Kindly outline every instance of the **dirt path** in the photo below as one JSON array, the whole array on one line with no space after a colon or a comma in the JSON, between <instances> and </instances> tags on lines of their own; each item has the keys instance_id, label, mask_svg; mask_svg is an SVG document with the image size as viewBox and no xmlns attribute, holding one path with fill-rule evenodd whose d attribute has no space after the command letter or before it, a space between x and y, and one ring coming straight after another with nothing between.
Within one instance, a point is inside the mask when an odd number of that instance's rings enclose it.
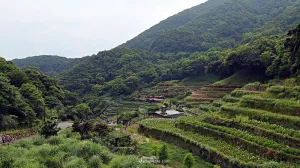
<instances>
[{"instance_id":1,"label":"dirt path","mask_svg":"<svg viewBox=\"0 0 300 168\"><path fill-rule=\"evenodd\" d=\"M67 122L62 122L58 123L58 129L59 127L62 131L63 130L69 127L72 127L73 123L66 121Z\"/></svg>"}]
</instances>

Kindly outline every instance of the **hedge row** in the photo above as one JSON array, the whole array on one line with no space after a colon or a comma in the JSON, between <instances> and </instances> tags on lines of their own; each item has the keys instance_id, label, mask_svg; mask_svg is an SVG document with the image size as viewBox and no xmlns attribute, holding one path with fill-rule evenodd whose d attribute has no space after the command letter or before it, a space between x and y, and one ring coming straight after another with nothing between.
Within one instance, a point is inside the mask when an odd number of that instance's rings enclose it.
<instances>
[{"instance_id":1,"label":"hedge row","mask_svg":"<svg viewBox=\"0 0 300 168\"><path fill-rule=\"evenodd\" d=\"M215 107L219 107L218 108L225 104L227 102L225 102L221 100L217 100L213 102L213 106Z\"/></svg>"},{"instance_id":2,"label":"hedge row","mask_svg":"<svg viewBox=\"0 0 300 168\"><path fill-rule=\"evenodd\" d=\"M256 120L246 120L248 121L243 121L246 123L257 126L257 127L264 128L264 129L273 131L277 133L292 137L297 138L295 139L300 139L300 131L298 130L291 129L274 124L269 124L269 123Z\"/></svg>"},{"instance_id":3,"label":"hedge row","mask_svg":"<svg viewBox=\"0 0 300 168\"><path fill-rule=\"evenodd\" d=\"M219 108L214 106L211 104L202 104L197 107L202 111L207 112L211 112L209 111L214 112L215 112L219 110Z\"/></svg>"},{"instance_id":4,"label":"hedge row","mask_svg":"<svg viewBox=\"0 0 300 168\"><path fill-rule=\"evenodd\" d=\"M186 131L196 132L202 135L206 135L214 137L216 139L222 140L233 145L237 145L250 152L255 154L260 155L269 159L274 159L278 161L300 162L300 150L293 148L287 147L286 145L280 144L268 139L258 136L254 136L246 132L239 130L222 126L218 126L207 123L202 122L198 122L194 116L193 118L183 118L177 121L177 127Z\"/></svg>"},{"instance_id":5,"label":"hedge row","mask_svg":"<svg viewBox=\"0 0 300 168\"><path fill-rule=\"evenodd\" d=\"M231 97L230 95L228 95L224 96L224 98L222 100L228 103L236 103L240 101L240 99L235 97Z\"/></svg>"},{"instance_id":6,"label":"hedge row","mask_svg":"<svg viewBox=\"0 0 300 168\"><path fill-rule=\"evenodd\" d=\"M283 114L296 116L300 116L300 103L296 102L297 101L287 100L273 99L260 97L247 95L248 96L243 96L240 102L240 104L242 107L246 107L258 109L275 112L278 113Z\"/></svg>"},{"instance_id":7,"label":"hedge row","mask_svg":"<svg viewBox=\"0 0 300 168\"><path fill-rule=\"evenodd\" d=\"M204 136L195 135L194 133L184 131L174 127L174 122L173 124L166 120L160 120L159 122L164 123L162 124L157 124L158 120L147 120L141 122L139 132L152 137L163 140L189 150L195 154L212 163L217 164L225 168L265 168L270 167L276 168L283 167L287 167L287 163L270 162L247 152L243 150L239 149L235 147L228 148L229 144L217 140L211 139L206 142L211 144L209 145L205 144L201 143L205 138ZM211 146L210 145L217 145L215 144L220 144L220 147L216 148ZM163 127L164 124L166 127ZM230 153L234 155L230 155Z\"/></svg>"},{"instance_id":8,"label":"hedge row","mask_svg":"<svg viewBox=\"0 0 300 168\"><path fill-rule=\"evenodd\" d=\"M250 83L244 86L242 89L254 91L266 91L266 89L271 85L269 84L262 84L258 82L254 82L256 83Z\"/></svg>"},{"instance_id":9,"label":"hedge row","mask_svg":"<svg viewBox=\"0 0 300 168\"><path fill-rule=\"evenodd\" d=\"M300 88L299 86L295 87L279 86L273 86L269 88L268 88L266 92L268 96L273 97L271 98L284 99L289 99L300 100Z\"/></svg>"},{"instance_id":10,"label":"hedge row","mask_svg":"<svg viewBox=\"0 0 300 168\"><path fill-rule=\"evenodd\" d=\"M251 91L244 90L238 89L234 90L232 93L231 91L231 95L232 97L241 98L242 96L249 95L261 95L262 93L261 92Z\"/></svg>"},{"instance_id":11,"label":"hedge row","mask_svg":"<svg viewBox=\"0 0 300 168\"><path fill-rule=\"evenodd\" d=\"M235 106L231 105L223 105L221 108L221 112L224 113L226 113L234 116L238 115L242 115L247 116L251 119L253 119L279 125L285 127L300 130L300 118L296 117L279 114L274 113L261 110L258 110L240 107Z\"/></svg>"},{"instance_id":12,"label":"hedge row","mask_svg":"<svg viewBox=\"0 0 300 168\"><path fill-rule=\"evenodd\" d=\"M298 148L300 148L300 139L292 137L291 136L282 134L282 132L280 133L273 131L275 130L270 130L254 125L243 122L239 122L232 120L227 119L219 117L211 116L213 117L206 117L203 121L211 124L220 126L224 126L241 130L246 131L254 135L259 136L265 137L269 139L271 139L276 142L285 144L291 147Z\"/></svg>"}]
</instances>

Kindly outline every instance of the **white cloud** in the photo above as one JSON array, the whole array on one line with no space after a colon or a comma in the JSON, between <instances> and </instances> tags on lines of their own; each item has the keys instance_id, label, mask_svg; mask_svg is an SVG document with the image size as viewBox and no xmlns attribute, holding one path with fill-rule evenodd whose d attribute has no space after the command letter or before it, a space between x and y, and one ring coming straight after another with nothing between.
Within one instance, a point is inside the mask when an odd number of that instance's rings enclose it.
<instances>
[{"instance_id":1,"label":"white cloud","mask_svg":"<svg viewBox=\"0 0 300 168\"><path fill-rule=\"evenodd\" d=\"M112 0L23 0L0 0L0 47L1 45L0 55L7 59L20 58L28 56L45 54L58 55L69 57L79 57L94 54L102 50L107 50L127 41L160 21L185 9L202 3L207 0L189 0L185 1L179 0Z\"/></svg>"}]
</instances>

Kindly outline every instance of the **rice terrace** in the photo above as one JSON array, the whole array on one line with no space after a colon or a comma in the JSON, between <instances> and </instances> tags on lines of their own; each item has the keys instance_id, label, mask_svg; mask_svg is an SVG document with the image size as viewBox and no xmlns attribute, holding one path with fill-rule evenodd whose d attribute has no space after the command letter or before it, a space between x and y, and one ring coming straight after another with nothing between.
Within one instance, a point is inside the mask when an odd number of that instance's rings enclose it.
<instances>
[{"instance_id":1,"label":"rice terrace","mask_svg":"<svg viewBox=\"0 0 300 168\"><path fill-rule=\"evenodd\" d=\"M250 168L300 168L300 0L197 0L181 1L177 0L127 1L98 1L94 0L80 1L50 1L17 0L0 2L1 48L0 67L0 168Z\"/></svg>"}]
</instances>

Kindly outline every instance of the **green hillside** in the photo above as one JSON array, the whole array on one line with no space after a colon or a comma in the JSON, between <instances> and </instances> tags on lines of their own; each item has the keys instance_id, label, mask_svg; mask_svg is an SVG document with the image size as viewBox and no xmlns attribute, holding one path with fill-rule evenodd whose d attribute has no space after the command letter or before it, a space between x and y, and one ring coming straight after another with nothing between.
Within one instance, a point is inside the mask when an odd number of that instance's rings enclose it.
<instances>
[{"instance_id":1,"label":"green hillside","mask_svg":"<svg viewBox=\"0 0 300 168\"><path fill-rule=\"evenodd\" d=\"M230 99L224 97L220 102L220 100L213 102L214 112L210 109L200 115L194 116L182 117L174 120L164 119L147 119L140 122L141 127L139 131L147 136L156 138L166 141L171 144L175 144L191 151L195 154L214 164L224 167L237 167L241 168L248 167L290 167L294 168L299 167L300 159L299 143L300 141L299 126L297 123L300 123L299 112L300 103L296 101L299 97L299 87L280 86L272 84L266 85L258 83L251 83L240 89L237 89L227 96L237 99L237 102L227 101Z\"/></svg>"},{"instance_id":2,"label":"green hillside","mask_svg":"<svg viewBox=\"0 0 300 168\"><path fill-rule=\"evenodd\" d=\"M188 168L203 167L226 168L299 168L300 162L300 0L208 0L207 2L179 13L161 22L128 42L108 51L103 51L91 56L78 59L69 59L57 56L39 56L7 61L0 56L0 134L9 134L18 139L36 134L38 126L45 115L47 122L43 122L40 133L44 137L22 140L11 145L0 144L0 167L75 167L150 168L157 167ZM72 127L60 131L58 136L52 136L58 133L56 120L73 120ZM55 76L56 80L43 74Z\"/></svg>"},{"instance_id":3,"label":"green hillside","mask_svg":"<svg viewBox=\"0 0 300 168\"><path fill-rule=\"evenodd\" d=\"M39 72L34 69L29 69L25 71L17 67L13 64L0 57L0 118L0 131L10 129L16 128L20 128L36 126L43 117L44 113L48 113L47 114L46 118L57 117L64 112L65 105L68 105L67 100L67 92L63 90L59 84L53 79ZM70 104L73 105L74 101Z\"/></svg>"},{"instance_id":4,"label":"green hillside","mask_svg":"<svg viewBox=\"0 0 300 168\"><path fill-rule=\"evenodd\" d=\"M207 2L189 9L183 11L160 22L159 24L155 25L138 36L121 46L123 46L131 48L138 48L142 49L149 50L154 40L164 33L169 31L175 28L183 25L187 23L192 21L198 17L207 13L214 8L219 6L225 2L227 0L209 0Z\"/></svg>"},{"instance_id":5,"label":"green hillside","mask_svg":"<svg viewBox=\"0 0 300 168\"><path fill-rule=\"evenodd\" d=\"M241 85L254 81L260 81L264 82L273 78L281 78L294 77L298 75L299 68L298 64L299 48L299 32L300 26L289 31L287 35L267 37L262 37L244 44L238 47L221 51L213 51L189 53L181 52L176 54L168 53L154 53L141 50L135 50L123 48L118 48L108 51L100 52L96 55L89 58L86 62L79 64L59 75L59 80L68 90L77 92L82 95L89 93L95 93L99 95L108 94L115 95L129 95L136 90L146 86L169 80L181 80L188 77L203 77L207 74L216 74L221 79L228 77L236 73L236 75L226 80L220 82L228 83L241 80L238 78L243 78L244 80Z\"/></svg>"},{"instance_id":6,"label":"green hillside","mask_svg":"<svg viewBox=\"0 0 300 168\"><path fill-rule=\"evenodd\" d=\"M137 48L144 49L155 52L185 52L206 51L213 48L218 49L223 49L235 47L242 43L244 41L253 38L252 32L257 32L266 36L283 33L298 24L299 16L299 8L300 2L293 0L271 0L267 1L255 0L223 0L219 1L215 0L209 0L208 2L182 12L163 21L156 25L121 46L132 48Z\"/></svg>"},{"instance_id":7,"label":"green hillside","mask_svg":"<svg viewBox=\"0 0 300 168\"><path fill-rule=\"evenodd\" d=\"M119 95L129 95L134 91L142 87L157 83L161 81L180 79L191 76L201 76L205 74L205 65L212 61L216 61L218 52L204 53L181 53L175 54L153 53L141 50L135 50L123 48L116 48L112 50L100 52L83 63L79 64L59 75L59 80L68 90L77 92L82 95L93 92L99 94L110 94L114 96Z\"/></svg>"},{"instance_id":8,"label":"green hillside","mask_svg":"<svg viewBox=\"0 0 300 168\"><path fill-rule=\"evenodd\" d=\"M74 58L67 58L58 56L46 55L40 55L42 56L37 56L29 57L22 59L16 59L12 60L13 63L20 68L25 69L26 69L31 66L38 67L39 70L43 73L50 76L55 76L73 67L75 65L84 62L89 57L78 58L72 59Z\"/></svg>"}]
</instances>

